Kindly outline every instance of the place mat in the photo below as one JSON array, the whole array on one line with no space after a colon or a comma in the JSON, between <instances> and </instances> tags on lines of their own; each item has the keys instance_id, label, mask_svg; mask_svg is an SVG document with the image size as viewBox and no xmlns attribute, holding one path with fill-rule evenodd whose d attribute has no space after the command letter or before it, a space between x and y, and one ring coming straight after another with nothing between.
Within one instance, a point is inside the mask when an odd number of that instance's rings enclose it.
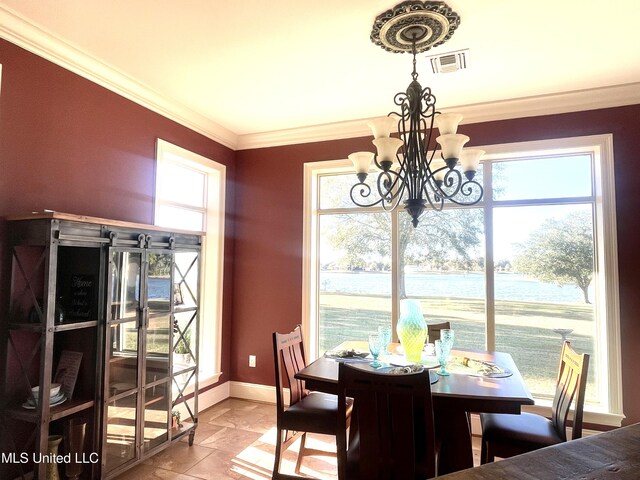
<instances>
[{"instance_id":1,"label":"place mat","mask_svg":"<svg viewBox=\"0 0 640 480\"><path fill-rule=\"evenodd\" d=\"M392 375L400 375L419 372L423 371L426 367L422 364L410 364L406 366L398 366L384 367L378 370L384 373ZM436 383L439 379L439 375L433 370L429 369L428 372L429 372L430 384Z\"/></svg>"},{"instance_id":2,"label":"place mat","mask_svg":"<svg viewBox=\"0 0 640 480\"><path fill-rule=\"evenodd\" d=\"M467 357L451 357L447 369L454 373L461 373L492 378L504 378L513 375L513 372L505 368L499 366L492 362L478 360Z\"/></svg>"},{"instance_id":3,"label":"place mat","mask_svg":"<svg viewBox=\"0 0 640 480\"><path fill-rule=\"evenodd\" d=\"M324 356L328 358L341 359L363 359L369 355L369 351L360 351L352 349L350 350L337 350L329 351L325 352Z\"/></svg>"},{"instance_id":4,"label":"place mat","mask_svg":"<svg viewBox=\"0 0 640 480\"><path fill-rule=\"evenodd\" d=\"M383 360L392 365L398 367L404 367L409 366L414 363L407 361L404 355L389 355L387 356L382 356ZM425 368L432 368L439 367L439 364L435 357L436 356L429 356L425 354L422 354L419 364L421 364Z\"/></svg>"}]
</instances>

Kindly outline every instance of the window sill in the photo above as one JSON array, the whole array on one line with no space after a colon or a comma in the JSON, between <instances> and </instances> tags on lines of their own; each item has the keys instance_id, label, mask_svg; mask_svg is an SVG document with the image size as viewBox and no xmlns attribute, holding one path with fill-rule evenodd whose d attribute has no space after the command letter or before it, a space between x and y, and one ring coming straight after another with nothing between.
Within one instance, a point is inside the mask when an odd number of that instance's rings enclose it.
<instances>
[{"instance_id":1,"label":"window sill","mask_svg":"<svg viewBox=\"0 0 640 480\"><path fill-rule=\"evenodd\" d=\"M583 415L583 422L585 423L608 426L615 427L620 427L625 416L621 414L599 410L592 406L585 405ZM535 398L535 405L529 406L523 406L522 410L526 412L542 415L547 417L551 417L551 409L552 401L549 399L545 399ZM571 411L568 418L573 419L573 411Z\"/></svg>"},{"instance_id":2,"label":"window sill","mask_svg":"<svg viewBox=\"0 0 640 480\"><path fill-rule=\"evenodd\" d=\"M223 372L199 372L199 390L218 383L219 379Z\"/></svg>"}]
</instances>

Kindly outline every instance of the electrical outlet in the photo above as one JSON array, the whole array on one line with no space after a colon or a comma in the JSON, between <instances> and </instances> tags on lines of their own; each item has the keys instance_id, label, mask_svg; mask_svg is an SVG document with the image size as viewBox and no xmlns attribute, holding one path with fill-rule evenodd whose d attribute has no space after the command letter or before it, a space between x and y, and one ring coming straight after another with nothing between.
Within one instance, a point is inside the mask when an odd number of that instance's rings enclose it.
<instances>
[{"instance_id":1,"label":"electrical outlet","mask_svg":"<svg viewBox=\"0 0 640 480\"><path fill-rule=\"evenodd\" d=\"M249 358L249 367L256 367L256 356L254 355L250 355Z\"/></svg>"}]
</instances>

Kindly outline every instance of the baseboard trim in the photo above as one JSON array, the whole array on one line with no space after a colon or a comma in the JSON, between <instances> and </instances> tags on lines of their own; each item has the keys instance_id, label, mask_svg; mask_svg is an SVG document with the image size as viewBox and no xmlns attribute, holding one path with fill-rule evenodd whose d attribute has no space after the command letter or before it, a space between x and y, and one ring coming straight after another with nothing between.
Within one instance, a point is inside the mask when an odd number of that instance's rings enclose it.
<instances>
[{"instance_id":1,"label":"baseboard trim","mask_svg":"<svg viewBox=\"0 0 640 480\"><path fill-rule=\"evenodd\" d=\"M200 412L230 397L230 382L225 382L210 389L208 389L199 393L198 398L198 405Z\"/></svg>"},{"instance_id":2,"label":"baseboard trim","mask_svg":"<svg viewBox=\"0 0 640 480\"><path fill-rule=\"evenodd\" d=\"M262 402L276 404L276 387L242 382L230 381L230 395L231 397L257 401Z\"/></svg>"}]
</instances>

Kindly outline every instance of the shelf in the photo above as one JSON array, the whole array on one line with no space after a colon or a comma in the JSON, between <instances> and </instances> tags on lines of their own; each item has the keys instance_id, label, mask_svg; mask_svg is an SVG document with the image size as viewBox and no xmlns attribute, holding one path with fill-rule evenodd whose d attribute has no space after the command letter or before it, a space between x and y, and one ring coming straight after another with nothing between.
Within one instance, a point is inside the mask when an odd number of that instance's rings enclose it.
<instances>
[{"instance_id":1,"label":"shelf","mask_svg":"<svg viewBox=\"0 0 640 480\"><path fill-rule=\"evenodd\" d=\"M183 421L180 427L172 428L170 429L171 433L171 439L172 441L185 435L196 428L196 424L190 421Z\"/></svg>"},{"instance_id":2,"label":"shelf","mask_svg":"<svg viewBox=\"0 0 640 480\"><path fill-rule=\"evenodd\" d=\"M198 307L196 306L182 307L176 306L174 312L175 313L177 314L182 313L187 313L192 312L198 310Z\"/></svg>"},{"instance_id":3,"label":"shelf","mask_svg":"<svg viewBox=\"0 0 640 480\"><path fill-rule=\"evenodd\" d=\"M97 320L91 320L89 321L77 321L73 322L71 321L58 324L54 326L54 332L66 331L80 329L95 327L99 324Z\"/></svg>"},{"instance_id":4,"label":"shelf","mask_svg":"<svg viewBox=\"0 0 640 480\"><path fill-rule=\"evenodd\" d=\"M99 324L97 320L91 320L89 321L71 321L54 325L53 330L54 332L67 331L95 327ZM41 332L44 328L41 323L9 323L9 329L14 330L19 330L37 332Z\"/></svg>"},{"instance_id":5,"label":"shelf","mask_svg":"<svg viewBox=\"0 0 640 480\"><path fill-rule=\"evenodd\" d=\"M73 399L51 408L49 412L49 421L54 421L87 409L93 407L95 402L93 400L79 399ZM39 423L39 419L40 417L38 409L26 409L20 406L15 406L7 409L7 413L13 418L24 421L35 423Z\"/></svg>"},{"instance_id":6,"label":"shelf","mask_svg":"<svg viewBox=\"0 0 640 480\"><path fill-rule=\"evenodd\" d=\"M52 408L50 411L50 421L57 420L76 413L93 407L95 402L92 400L74 399Z\"/></svg>"}]
</instances>

